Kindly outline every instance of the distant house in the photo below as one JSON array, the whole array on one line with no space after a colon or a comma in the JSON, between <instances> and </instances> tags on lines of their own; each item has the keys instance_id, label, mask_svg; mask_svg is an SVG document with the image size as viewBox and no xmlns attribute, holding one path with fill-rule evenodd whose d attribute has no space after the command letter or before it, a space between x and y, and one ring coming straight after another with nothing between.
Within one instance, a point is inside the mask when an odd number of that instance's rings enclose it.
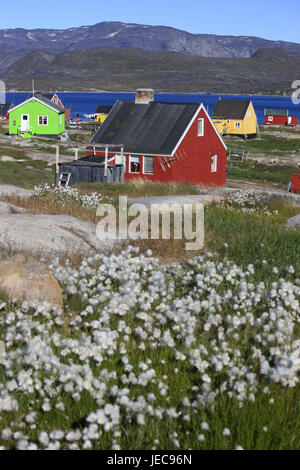
<instances>
[{"instance_id":1,"label":"distant house","mask_svg":"<svg viewBox=\"0 0 300 470\"><path fill-rule=\"evenodd\" d=\"M86 157L80 160L90 162L91 166L108 162L110 166L123 166L123 180L129 180L141 178L153 181L167 182L176 181L220 186L226 183L226 146L202 104L186 103L169 103L147 102L137 103L119 101L115 105L102 125L89 143L86 150Z\"/></svg>"},{"instance_id":2,"label":"distant house","mask_svg":"<svg viewBox=\"0 0 300 470\"><path fill-rule=\"evenodd\" d=\"M46 136L57 136L65 131L65 110L40 94L30 97L20 104L9 110L9 134L14 135L19 135L25 138L30 138L35 135Z\"/></svg>"},{"instance_id":3,"label":"distant house","mask_svg":"<svg viewBox=\"0 0 300 470\"><path fill-rule=\"evenodd\" d=\"M265 125L278 125L295 126L299 123L297 117L293 116L289 116L289 110L287 109L265 109L264 113L265 117L264 122Z\"/></svg>"},{"instance_id":4,"label":"distant house","mask_svg":"<svg viewBox=\"0 0 300 470\"><path fill-rule=\"evenodd\" d=\"M96 122L103 123L105 120L107 116L113 107L112 105L99 105L96 109L96 110L94 114L94 121Z\"/></svg>"},{"instance_id":5,"label":"distant house","mask_svg":"<svg viewBox=\"0 0 300 470\"><path fill-rule=\"evenodd\" d=\"M219 99L214 108L212 114L212 120L218 131L222 135L238 135L246 137L257 135L257 117L251 100L227 99Z\"/></svg>"},{"instance_id":6,"label":"distant house","mask_svg":"<svg viewBox=\"0 0 300 470\"><path fill-rule=\"evenodd\" d=\"M13 104L11 103L1 104L0 102L0 119L3 120L8 120L9 118L9 110L13 108Z\"/></svg>"},{"instance_id":7,"label":"distant house","mask_svg":"<svg viewBox=\"0 0 300 470\"><path fill-rule=\"evenodd\" d=\"M71 105L65 106L59 96L55 93L47 93L35 92L35 96L43 96L53 103L62 108L65 110L65 121L68 122L70 121L71 117ZM33 96L30 93L29 98Z\"/></svg>"}]
</instances>

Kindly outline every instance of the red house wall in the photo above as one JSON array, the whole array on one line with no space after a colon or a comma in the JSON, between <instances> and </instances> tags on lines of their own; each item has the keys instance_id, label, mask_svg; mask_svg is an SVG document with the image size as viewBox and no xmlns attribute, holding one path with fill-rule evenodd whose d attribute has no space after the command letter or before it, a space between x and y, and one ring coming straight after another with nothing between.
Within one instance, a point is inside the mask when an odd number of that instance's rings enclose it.
<instances>
[{"instance_id":1,"label":"red house wall","mask_svg":"<svg viewBox=\"0 0 300 470\"><path fill-rule=\"evenodd\" d=\"M165 172L161 166L162 157L156 156L154 159L154 175L143 174L143 157L141 154L141 173L129 173L129 155L126 153L126 171L124 175L125 180L131 180L137 178L142 178L152 181L169 182L173 181L178 183L185 182L221 186L226 184L226 150L216 130L203 109L201 109L186 134L174 155L186 155L182 158L170 161L170 167L164 164ZM204 118L204 136L198 136L198 118ZM217 172L211 172L212 155L217 155ZM97 152L97 155L104 156L104 152ZM93 152L87 150L87 155L93 155ZM116 153L109 153L109 157L113 157ZM168 161L169 157L165 157L165 161Z\"/></svg>"},{"instance_id":2,"label":"red house wall","mask_svg":"<svg viewBox=\"0 0 300 470\"><path fill-rule=\"evenodd\" d=\"M268 120L269 116L265 116L265 119L264 124L273 125L287 125L288 123L288 117L286 116L271 116L273 117L273 121L270 121ZM296 125L298 124L298 120L297 117L293 117L295 116L291 117L291 121L290 125Z\"/></svg>"}]
</instances>

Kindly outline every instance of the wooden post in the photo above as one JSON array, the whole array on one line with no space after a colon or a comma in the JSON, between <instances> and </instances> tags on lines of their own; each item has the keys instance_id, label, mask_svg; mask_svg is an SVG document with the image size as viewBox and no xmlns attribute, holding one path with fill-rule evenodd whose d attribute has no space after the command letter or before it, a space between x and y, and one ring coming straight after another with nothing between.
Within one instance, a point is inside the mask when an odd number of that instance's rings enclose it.
<instances>
[{"instance_id":1,"label":"wooden post","mask_svg":"<svg viewBox=\"0 0 300 470\"><path fill-rule=\"evenodd\" d=\"M58 185L59 177L59 145L56 145L56 168L55 179L55 183L56 187Z\"/></svg>"},{"instance_id":2,"label":"wooden post","mask_svg":"<svg viewBox=\"0 0 300 470\"><path fill-rule=\"evenodd\" d=\"M108 146L106 146L105 149L105 164L104 177L107 178L108 174Z\"/></svg>"}]
</instances>

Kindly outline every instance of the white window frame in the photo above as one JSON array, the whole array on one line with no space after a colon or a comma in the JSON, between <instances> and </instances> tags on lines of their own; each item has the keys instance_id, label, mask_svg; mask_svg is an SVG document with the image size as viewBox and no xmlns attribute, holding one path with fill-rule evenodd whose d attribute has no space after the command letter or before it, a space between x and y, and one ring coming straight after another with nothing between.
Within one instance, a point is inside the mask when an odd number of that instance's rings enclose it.
<instances>
[{"instance_id":1,"label":"white window frame","mask_svg":"<svg viewBox=\"0 0 300 470\"><path fill-rule=\"evenodd\" d=\"M198 118L198 130L197 128L198 137L200 137L204 136L204 128L205 122L204 118ZM200 125L201 122L201 127Z\"/></svg>"},{"instance_id":2,"label":"white window frame","mask_svg":"<svg viewBox=\"0 0 300 470\"><path fill-rule=\"evenodd\" d=\"M235 128L237 129L241 129L241 123L238 121L236 121L234 125Z\"/></svg>"},{"instance_id":3,"label":"white window frame","mask_svg":"<svg viewBox=\"0 0 300 470\"><path fill-rule=\"evenodd\" d=\"M145 157L144 155L143 160L143 174L150 175L154 175L154 157ZM152 159L153 163L153 171L151 172L146 172L145 169L145 163L146 159Z\"/></svg>"},{"instance_id":4,"label":"white window frame","mask_svg":"<svg viewBox=\"0 0 300 470\"><path fill-rule=\"evenodd\" d=\"M273 116L268 116L268 122L273 122Z\"/></svg>"},{"instance_id":5,"label":"white window frame","mask_svg":"<svg viewBox=\"0 0 300 470\"><path fill-rule=\"evenodd\" d=\"M129 155L129 173L132 174L140 174L141 172L141 156L133 156ZM135 159L139 159L140 169L140 171L138 172L131 171L131 163L137 163L133 161Z\"/></svg>"},{"instance_id":6,"label":"white window frame","mask_svg":"<svg viewBox=\"0 0 300 470\"><path fill-rule=\"evenodd\" d=\"M39 115L38 118L38 126L48 126L49 122L49 120L48 115ZM41 117L43 121L45 117L47 121L47 123L46 124L42 123L42 124L39 123Z\"/></svg>"},{"instance_id":7,"label":"white window frame","mask_svg":"<svg viewBox=\"0 0 300 470\"><path fill-rule=\"evenodd\" d=\"M211 156L211 172L213 173L217 172L218 155L216 154Z\"/></svg>"}]
</instances>

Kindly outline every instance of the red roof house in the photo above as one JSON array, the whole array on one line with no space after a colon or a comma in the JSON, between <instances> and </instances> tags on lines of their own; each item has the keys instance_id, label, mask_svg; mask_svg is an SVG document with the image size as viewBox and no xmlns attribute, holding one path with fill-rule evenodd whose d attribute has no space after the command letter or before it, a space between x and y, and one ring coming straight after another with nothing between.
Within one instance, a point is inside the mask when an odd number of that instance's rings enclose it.
<instances>
[{"instance_id":1,"label":"red roof house","mask_svg":"<svg viewBox=\"0 0 300 470\"><path fill-rule=\"evenodd\" d=\"M106 149L109 165L123 164L125 181L137 178L142 178L153 181L166 182L186 182L220 186L226 184L226 160L227 148L202 104L186 103L160 103L156 102L142 103L125 102L119 101L115 105L102 125L87 146L86 155L82 160L98 163L104 163ZM123 146L124 152L118 151Z\"/></svg>"},{"instance_id":2,"label":"red roof house","mask_svg":"<svg viewBox=\"0 0 300 470\"><path fill-rule=\"evenodd\" d=\"M0 102L0 118L1 120L4 119L8 120L9 118L9 110L13 108L15 106L11 103L7 103L1 104Z\"/></svg>"}]
</instances>

